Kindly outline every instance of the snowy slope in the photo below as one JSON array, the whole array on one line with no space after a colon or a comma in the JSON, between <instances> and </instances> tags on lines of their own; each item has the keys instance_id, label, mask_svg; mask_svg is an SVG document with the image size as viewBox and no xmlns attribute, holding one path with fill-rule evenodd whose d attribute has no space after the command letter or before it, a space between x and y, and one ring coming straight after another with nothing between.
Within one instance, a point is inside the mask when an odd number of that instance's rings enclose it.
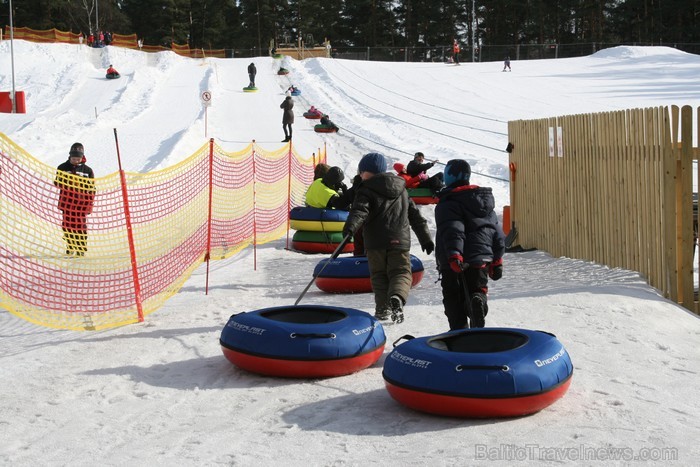
<instances>
[{"instance_id":1,"label":"snowy slope","mask_svg":"<svg viewBox=\"0 0 700 467\"><path fill-rule=\"evenodd\" d=\"M700 454L700 405L695 394L698 383L700 321L650 288L637 273L535 252L505 255L505 278L491 285L488 325L540 329L555 333L570 353L575 367L572 386L563 399L534 416L505 420L454 420L416 413L395 403L385 391L381 374L383 360L361 373L325 380L285 380L254 375L236 369L223 357L217 339L230 314L277 305L293 304L308 282L319 256L290 253L282 240L258 248L256 272L252 250L210 265L209 294L204 294L206 268L202 267L176 296L140 325L89 333L57 331L36 327L0 310L0 465L513 465L559 464L566 461L584 465L638 465L630 456L676 465L692 465ZM0 114L0 130L36 157L53 166L63 161L72 142L82 141L97 176L117 171L113 129L117 127L125 170L144 172L173 165L205 143L205 115L199 94L211 90L214 104L207 111L207 135L229 150L239 149L255 138L265 149L277 149L283 136L279 106L291 82L303 90L295 105L294 146L307 155L327 143L330 161L353 175L359 157L373 149L404 163L419 149L430 159L466 158L473 166L475 183L493 186L499 208L508 203L506 138L507 120L673 104L700 106L700 57L665 48L614 48L584 58L512 62L513 73L502 73L500 63L469 64L361 62L325 59L284 62L291 75L278 77L279 61L256 57L258 94L243 93L250 59L187 59L168 53L152 54L109 48L98 50L66 45L40 45L14 41L17 89L27 92L27 115ZM405 324L385 326L389 344L405 334L428 335L447 330L433 258L413 249L424 262L427 274L408 299ZM372 295L340 296L324 294L313 286L301 303L347 305L370 312L373 308ZM338 135L319 135L300 114L312 104L329 114L342 129ZM9 42L0 42L0 90L11 89ZM111 63L123 74L120 80L106 81L103 72ZM434 228L431 206L420 208Z\"/></svg>"}]
</instances>

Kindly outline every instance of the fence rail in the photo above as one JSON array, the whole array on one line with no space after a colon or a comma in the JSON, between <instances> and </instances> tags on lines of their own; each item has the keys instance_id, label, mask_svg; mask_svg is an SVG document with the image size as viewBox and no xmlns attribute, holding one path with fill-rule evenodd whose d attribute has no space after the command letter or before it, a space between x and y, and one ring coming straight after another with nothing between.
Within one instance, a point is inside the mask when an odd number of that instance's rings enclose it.
<instances>
[{"instance_id":1,"label":"fence rail","mask_svg":"<svg viewBox=\"0 0 700 467\"><path fill-rule=\"evenodd\" d=\"M693 210L694 182L700 175L693 172L693 161L698 159L698 149L693 144L694 117L698 121L698 111L689 106L679 107L674 106L566 116L534 120L509 121L509 140L515 145L509 159L515 170L511 180L511 216L521 245L547 251L553 255L588 260L607 265L638 271L665 296L694 312L699 313L695 292L693 264L696 243Z\"/></svg>"}]
</instances>

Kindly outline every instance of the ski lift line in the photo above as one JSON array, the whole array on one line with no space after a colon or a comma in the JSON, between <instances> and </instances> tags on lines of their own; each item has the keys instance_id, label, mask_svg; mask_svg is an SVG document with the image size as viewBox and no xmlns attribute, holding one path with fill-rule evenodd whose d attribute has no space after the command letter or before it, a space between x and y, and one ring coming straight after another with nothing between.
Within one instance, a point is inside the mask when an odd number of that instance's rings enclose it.
<instances>
[{"instance_id":1,"label":"ski lift line","mask_svg":"<svg viewBox=\"0 0 700 467\"><path fill-rule=\"evenodd\" d=\"M499 132L460 124L436 118L426 115L417 113L413 111L409 111L412 113L419 116L435 121L473 130L491 133L503 136L507 136L507 133ZM397 109L409 112L405 109L390 103L383 101L364 92L351 85L342 79L337 77L337 75L333 75L335 79L339 81L357 92L386 105L388 105ZM404 96L398 95L402 97Z\"/></svg>"},{"instance_id":2,"label":"ski lift line","mask_svg":"<svg viewBox=\"0 0 700 467\"><path fill-rule=\"evenodd\" d=\"M400 122L426 131L432 133L442 136L460 141L465 143L474 145L493 150L499 152L507 152L504 150L460 138L421 126L405 120L392 116L370 106L361 103L355 99L354 99L358 104L379 114L383 115L392 119Z\"/></svg>"},{"instance_id":3,"label":"ski lift line","mask_svg":"<svg viewBox=\"0 0 700 467\"><path fill-rule=\"evenodd\" d=\"M508 122L503 120L472 114L455 110L419 100L408 96L405 96L394 91L386 88L381 87L377 84L356 73L343 65L338 61L334 61L338 66L342 67L347 70L351 73L386 92L394 94L406 99L428 106L435 107L439 109L458 114L472 117L495 122L507 124Z\"/></svg>"},{"instance_id":4,"label":"ski lift line","mask_svg":"<svg viewBox=\"0 0 700 467\"><path fill-rule=\"evenodd\" d=\"M351 134L370 142L375 145L389 149L393 151L411 156L413 156L413 154L409 152L384 144L361 135L346 128L338 126L345 132ZM473 172L474 174L493 179L508 182L509 180L477 172ZM505 152L505 151L468 141L455 138L461 141L491 149L501 152ZM306 98L304 94L302 94L300 100L305 101L306 105L310 105L310 103ZM418 126L420 128L422 128L427 131L436 133L442 135L441 133ZM292 85L291 80L287 77L288 84ZM407 122L397 119L398 120L411 125L417 126ZM446 165L443 163L438 161L439 164ZM443 136L452 137L449 135L445 135ZM395 118L394 116L389 118Z\"/></svg>"},{"instance_id":5,"label":"ski lift line","mask_svg":"<svg viewBox=\"0 0 700 467\"><path fill-rule=\"evenodd\" d=\"M485 132L503 136L507 136L507 133L475 127L461 124L437 118L427 115L418 113L414 111L409 111L418 116L434 121L472 130ZM360 94L362 94L381 103L400 110L408 112L407 110L394 104L381 100L369 94L362 91L334 75L334 78ZM399 95L401 97L405 97L400 95Z\"/></svg>"},{"instance_id":6,"label":"ski lift line","mask_svg":"<svg viewBox=\"0 0 700 467\"><path fill-rule=\"evenodd\" d=\"M399 153L405 154L412 157L414 154L373 140L350 130L342 128L343 132L345 132L354 135L359 138L366 140L375 145L384 147L393 151ZM500 181L509 182L509 180L502 178L477 172L475 170L472 174ZM446 164L437 160L436 163L444 166Z\"/></svg>"}]
</instances>

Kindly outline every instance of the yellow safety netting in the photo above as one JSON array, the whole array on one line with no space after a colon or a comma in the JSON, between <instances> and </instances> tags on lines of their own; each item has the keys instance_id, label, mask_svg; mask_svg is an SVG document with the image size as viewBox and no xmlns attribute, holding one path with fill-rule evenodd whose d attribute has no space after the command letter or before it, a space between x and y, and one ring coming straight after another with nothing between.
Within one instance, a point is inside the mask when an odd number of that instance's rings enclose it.
<instances>
[{"instance_id":1,"label":"yellow safety netting","mask_svg":"<svg viewBox=\"0 0 700 467\"><path fill-rule=\"evenodd\" d=\"M56 168L41 163L0 132L0 306L23 319L48 327L82 330L102 329L140 321L178 291L203 260L226 258L253 244L262 244L283 237L287 231L289 208L303 204L305 190L313 178L314 159L302 157L288 146L276 151L266 151L253 144L238 152L230 153L209 141L188 158L173 167L150 173L116 173L87 182L85 178L63 173L58 178ZM59 206L61 189L76 199L87 231L76 230ZM81 206L90 202L89 213Z\"/></svg>"}]
</instances>

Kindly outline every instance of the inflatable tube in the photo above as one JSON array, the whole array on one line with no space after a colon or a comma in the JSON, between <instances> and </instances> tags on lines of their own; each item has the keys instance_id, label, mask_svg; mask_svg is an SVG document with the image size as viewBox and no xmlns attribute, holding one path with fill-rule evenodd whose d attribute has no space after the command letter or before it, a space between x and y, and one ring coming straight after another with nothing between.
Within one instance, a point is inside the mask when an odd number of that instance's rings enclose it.
<instances>
[{"instance_id":1,"label":"inflatable tube","mask_svg":"<svg viewBox=\"0 0 700 467\"><path fill-rule=\"evenodd\" d=\"M297 90L291 92L290 94L293 96L297 96L301 95L301 90L297 89Z\"/></svg>"},{"instance_id":2,"label":"inflatable tube","mask_svg":"<svg viewBox=\"0 0 700 467\"><path fill-rule=\"evenodd\" d=\"M276 73L279 75L285 75L289 74L289 70L285 69L286 68L282 68Z\"/></svg>"},{"instance_id":3,"label":"inflatable tube","mask_svg":"<svg viewBox=\"0 0 700 467\"><path fill-rule=\"evenodd\" d=\"M275 53L277 54L273 54L272 57L274 59L280 59L284 57L284 55L283 54Z\"/></svg>"},{"instance_id":4,"label":"inflatable tube","mask_svg":"<svg viewBox=\"0 0 700 467\"><path fill-rule=\"evenodd\" d=\"M318 124L314 126L314 131L318 133L332 133L337 132L337 128L332 127L326 125Z\"/></svg>"},{"instance_id":5,"label":"inflatable tube","mask_svg":"<svg viewBox=\"0 0 700 467\"><path fill-rule=\"evenodd\" d=\"M319 119L323 116L322 115L321 113L316 113L304 112L303 115L305 118L310 119Z\"/></svg>"},{"instance_id":6,"label":"inflatable tube","mask_svg":"<svg viewBox=\"0 0 700 467\"><path fill-rule=\"evenodd\" d=\"M258 90L258 88L256 87L250 87L246 86L248 87L243 87L243 91L246 92L257 92Z\"/></svg>"},{"instance_id":7,"label":"inflatable tube","mask_svg":"<svg viewBox=\"0 0 700 467\"><path fill-rule=\"evenodd\" d=\"M120 74L118 73L109 73L105 75L106 79L118 79L120 78Z\"/></svg>"},{"instance_id":8,"label":"inflatable tube","mask_svg":"<svg viewBox=\"0 0 700 467\"><path fill-rule=\"evenodd\" d=\"M327 232L341 232L348 217L348 211L307 207L295 207L290 212L290 228L295 230L304 231Z\"/></svg>"},{"instance_id":9,"label":"inflatable tube","mask_svg":"<svg viewBox=\"0 0 700 467\"><path fill-rule=\"evenodd\" d=\"M371 315L357 309L324 306L304 305L270 308L232 315L221 333L220 344L227 359L240 368L256 373L275 376L303 378L314 378L346 375L371 366L382 356L386 339L382 325Z\"/></svg>"},{"instance_id":10,"label":"inflatable tube","mask_svg":"<svg viewBox=\"0 0 700 467\"><path fill-rule=\"evenodd\" d=\"M505 328L482 328L454 331L439 335L412 339L395 347L385 360L383 374L387 390L393 398L402 404L420 411L446 416L484 418L520 416L536 412L550 405L564 395L570 384L574 369L567 351L554 335L540 331Z\"/></svg>"},{"instance_id":11,"label":"inflatable tube","mask_svg":"<svg viewBox=\"0 0 700 467\"><path fill-rule=\"evenodd\" d=\"M313 273L316 277L315 282L316 286L322 291L330 293L367 293L372 291L368 262L366 256L356 256L354 257L339 257L329 262L329 259L325 259L319 262L316 266ZM412 287L416 285L422 280L424 273L424 268L420 259L411 254ZM329 264L324 267L327 262Z\"/></svg>"},{"instance_id":12,"label":"inflatable tube","mask_svg":"<svg viewBox=\"0 0 700 467\"><path fill-rule=\"evenodd\" d=\"M323 253L328 254L333 253L344 238L341 232L335 232L329 233L325 232L303 231L296 231L292 240L292 248L296 250L308 253ZM354 250L354 243L348 242L343 248L340 253L352 253Z\"/></svg>"},{"instance_id":13,"label":"inflatable tube","mask_svg":"<svg viewBox=\"0 0 700 467\"><path fill-rule=\"evenodd\" d=\"M438 199L432 192L429 188L408 188L407 190L409 197L413 200L415 204L425 205L430 204L436 204L438 201Z\"/></svg>"}]
</instances>

